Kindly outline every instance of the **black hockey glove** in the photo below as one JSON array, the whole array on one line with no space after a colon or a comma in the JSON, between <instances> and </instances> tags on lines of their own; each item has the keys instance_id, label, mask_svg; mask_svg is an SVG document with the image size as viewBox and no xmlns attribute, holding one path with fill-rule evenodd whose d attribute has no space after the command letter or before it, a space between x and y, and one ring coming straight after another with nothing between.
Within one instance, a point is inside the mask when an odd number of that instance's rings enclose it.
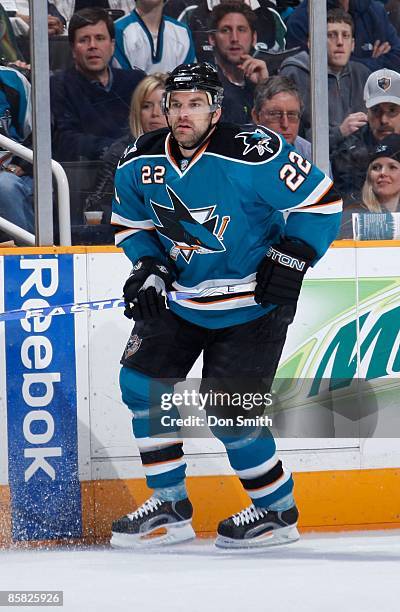
<instances>
[{"instance_id":1,"label":"black hockey glove","mask_svg":"<svg viewBox=\"0 0 400 612\"><path fill-rule=\"evenodd\" d=\"M171 286L174 279L174 275L172 270L169 266L150 257L144 257L136 262L123 288L123 295L125 302L125 309L124 313L127 318L136 320L142 320L160 316L166 309L166 292Z\"/></svg>"},{"instance_id":2,"label":"black hockey glove","mask_svg":"<svg viewBox=\"0 0 400 612\"><path fill-rule=\"evenodd\" d=\"M261 262L256 275L255 301L262 306L266 307L271 304L296 306L302 285L303 278L308 268L317 255L314 249L305 243L297 242L284 238L279 244L271 245L265 257Z\"/></svg>"}]
</instances>

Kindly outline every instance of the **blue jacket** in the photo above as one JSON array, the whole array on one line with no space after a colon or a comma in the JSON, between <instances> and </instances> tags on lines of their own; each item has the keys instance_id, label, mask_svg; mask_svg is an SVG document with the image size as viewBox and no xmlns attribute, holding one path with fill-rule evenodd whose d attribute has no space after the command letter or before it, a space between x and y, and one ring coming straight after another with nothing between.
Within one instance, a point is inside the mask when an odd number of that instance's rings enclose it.
<instances>
[{"instance_id":1,"label":"blue jacket","mask_svg":"<svg viewBox=\"0 0 400 612\"><path fill-rule=\"evenodd\" d=\"M385 67L396 71L400 71L400 38L390 21L382 3L375 0L350 0L350 7L349 11L353 18L355 27L355 48L351 59L364 63L372 72ZM307 50L308 26L308 8L309 0L303 0L290 17L287 23L287 48L299 46ZM371 56L373 45L376 40L387 41L391 46L391 50L386 54L382 55L375 59ZM339 7L338 0L327 0L327 9Z\"/></svg>"},{"instance_id":2,"label":"blue jacket","mask_svg":"<svg viewBox=\"0 0 400 612\"><path fill-rule=\"evenodd\" d=\"M53 74L50 82L51 100L51 108L53 120L53 156L60 161L73 161L83 158L90 160L100 159L112 143L124 135L128 128L130 101L135 88L146 74L140 70L130 70L112 69L112 81L111 88L104 88L98 83L93 83L74 68Z\"/></svg>"},{"instance_id":3,"label":"blue jacket","mask_svg":"<svg viewBox=\"0 0 400 612\"><path fill-rule=\"evenodd\" d=\"M30 135L32 126L31 105L31 87L25 76L18 71L10 67L0 66L0 133L18 142L23 142Z\"/></svg>"}]
</instances>

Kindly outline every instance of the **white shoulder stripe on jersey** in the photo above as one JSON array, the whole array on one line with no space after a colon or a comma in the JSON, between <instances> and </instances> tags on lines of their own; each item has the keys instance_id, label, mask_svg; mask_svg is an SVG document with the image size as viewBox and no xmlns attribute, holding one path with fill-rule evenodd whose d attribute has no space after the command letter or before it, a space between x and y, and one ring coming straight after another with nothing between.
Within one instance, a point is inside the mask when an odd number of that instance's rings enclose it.
<instances>
[{"instance_id":1,"label":"white shoulder stripe on jersey","mask_svg":"<svg viewBox=\"0 0 400 612\"><path fill-rule=\"evenodd\" d=\"M268 163L275 159L281 152L282 148L282 143L281 141L279 148L276 152L266 159L260 159L260 161L248 161L234 157L229 157L225 155L218 153L210 152L206 150L203 154L206 157L214 157L223 159L237 163L250 166L263 165Z\"/></svg>"},{"instance_id":2,"label":"white shoulder stripe on jersey","mask_svg":"<svg viewBox=\"0 0 400 612\"><path fill-rule=\"evenodd\" d=\"M309 213L328 214L332 214L342 212L343 206L342 200L337 201L330 204L322 204L319 206L318 204L312 205L299 209L296 207L288 210L287 212L292 213Z\"/></svg>"},{"instance_id":3,"label":"white shoulder stripe on jersey","mask_svg":"<svg viewBox=\"0 0 400 612\"><path fill-rule=\"evenodd\" d=\"M127 161L124 161L124 158L122 156L118 163L118 169L122 168L134 162L135 161L142 159L159 158L163 158L166 156L165 155L161 153L159 154L146 154L135 156L130 157ZM132 152L134 152L133 147L132 148Z\"/></svg>"},{"instance_id":4,"label":"white shoulder stripe on jersey","mask_svg":"<svg viewBox=\"0 0 400 612\"><path fill-rule=\"evenodd\" d=\"M301 208L318 204L318 202L321 198L328 190L332 186L333 182L326 174L322 180L306 198L302 201L294 206L290 207L284 210L290 211Z\"/></svg>"},{"instance_id":5,"label":"white shoulder stripe on jersey","mask_svg":"<svg viewBox=\"0 0 400 612\"><path fill-rule=\"evenodd\" d=\"M136 229L155 229L154 223L151 219L141 220L136 220L128 219L114 212L113 211L111 218L111 224L114 224Z\"/></svg>"}]
</instances>

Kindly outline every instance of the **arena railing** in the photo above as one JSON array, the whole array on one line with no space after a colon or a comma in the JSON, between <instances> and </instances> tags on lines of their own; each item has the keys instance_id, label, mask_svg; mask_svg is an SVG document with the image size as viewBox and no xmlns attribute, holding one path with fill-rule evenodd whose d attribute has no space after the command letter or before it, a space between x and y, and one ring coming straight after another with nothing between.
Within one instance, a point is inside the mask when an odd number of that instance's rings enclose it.
<instances>
[{"instance_id":1,"label":"arena railing","mask_svg":"<svg viewBox=\"0 0 400 612\"><path fill-rule=\"evenodd\" d=\"M327 8L325 2L309 2L309 9L310 55L311 81L313 85L311 89L312 142L312 151L313 161L320 169L329 175L329 130L328 119L329 115L328 106L328 86L327 43L326 25L327 21Z\"/></svg>"},{"instance_id":2,"label":"arena railing","mask_svg":"<svg viewBox=\"0 0 400 612\"><path fill-rule=\"evenodd\" d=\"M64 246L71 246L70 200L70 193L68 180L65 172L60 163L50 159L51 171L56 181L57 189L58 213L60 244ZM32 150L3 135L0 135L0 147L10 151L29 162L33 162L34 154ZM0 217L0 228L19 240L29 245L35 245L35 236L21 228Z\"/></svg>"}]
</instances>

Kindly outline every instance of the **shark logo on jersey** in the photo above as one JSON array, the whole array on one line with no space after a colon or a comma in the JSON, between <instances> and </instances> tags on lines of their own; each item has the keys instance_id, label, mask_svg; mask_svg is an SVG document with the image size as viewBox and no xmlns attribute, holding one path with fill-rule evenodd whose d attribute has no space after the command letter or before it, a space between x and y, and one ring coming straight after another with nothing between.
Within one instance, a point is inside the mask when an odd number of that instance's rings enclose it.
<instances>
[{"instance_id":1,"label":"shark logo on jersey","mask_svg":"<svg viewBox=\"0 0 400 612\"><path fill-rule=\"evenodd\" d=\"M217 232L219 215L214 215L216 205L190 210L170 187L166 185L167 193L172 204L172 208L151 201L152 207L160 225L154 225L160 234L172 241L173 245L170 252L170 257L176 260L180 253L188 264L194 254L209 254L221 252L226 250L222 241L224 233L230 220L230 216L224 216Z\"/></svg>"},{"instance_id":2,"label":"shark logo on jersey","mask_svg":"<svg viewBox=\"0 0 400 612\"><path fill-rule=\"evenodd\" d=\"M270 153L274 153L273 149L268 146L271 140L271 136L267 135L261 128L257 128L253 131L249 131L241 132L234 137L237 138L242 138L244 142L245 148L243 152L243 156L247 155L250 152L255 148L260 156L264 155L266 152Z\"/></svg>"}]
</instances>

